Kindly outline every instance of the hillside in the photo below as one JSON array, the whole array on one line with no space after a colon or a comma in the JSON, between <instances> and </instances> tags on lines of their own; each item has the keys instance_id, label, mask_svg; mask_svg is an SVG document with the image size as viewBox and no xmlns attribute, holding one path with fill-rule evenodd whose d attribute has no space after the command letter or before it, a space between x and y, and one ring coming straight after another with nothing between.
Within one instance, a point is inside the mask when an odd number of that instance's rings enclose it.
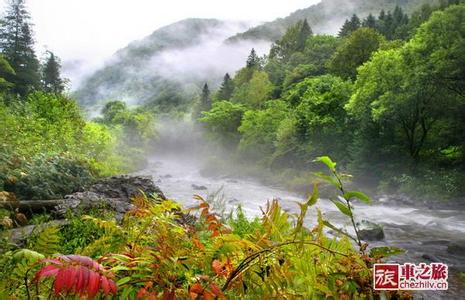
<instances>
[{"instance_id":1,"label":"hillside","mask_svg":"<svg viewBox=\"0 0 465 300\"><path fill-rule=\"evenodd\" d=\"M303 19L307 19L309 24L316 33L336 33L339 29L345 20L355 13L361 17L364 17L371 13L377 16L381 10L393 10L396 5L401 6L408 14L423 4L428 3L436 3L436 0L335 0L324 0L317 4L294 12L287 17L277 19L249 29L245 32L234 35L226 40L229 42L236 42L246 40L261 40L274 41L282 37L288 27Z\"/></svg>"},{"instance_id":2,"label":"hillside","mask_svg":"<svg viewBox=\"0 0 465 300\"><path fill-rule=\"evenodd\" d=\"M104 67L85 79L74 95L82 106L91 107L116 99L123 100L130 104L150 103L160 107L186 107L190 101L199 91L199 87L206 81L215 88L226 71L232 73L241 67L252 46L264 54L268 50L270 41L274 41L282 36L287 28L298 21L306 18L314 31L321 33L333 33L338 31L343 21L354 13L362 17L370 13L378 14L381 9L390 10L399 5L409 12L425 3L437 2L433 0L355 0L351 1L337 0L324 0L318 4L297 11L286 17L251 28L245 23L223 21L212 19L186 19L159 29L146 38L132 43L120 50L108 61Z\"/></svg>"},{"instance_id":3,"label":"hillside","mask_svg":"<svg viewBox=\"0 0 465 300\"><path fill-rule=\"evenodd\" d=\"M110 99L120 99L132 104L165 101L159 97L181 102L196 90L196 86L206 80L220 79L227 70L213 70L209 69L206 62L197 70L187 68L193 64L185 59L190 59L198 62L201 52L198 46L207 43L210 48L220 46L224 39L234 33L247 28L246 24L234 22L226 22L213 19L186 19L159 29L144 39L133 42L125 48L120 50L107 62L105 66L86 79L74 94L82 106L91 106ZM239 63L243 61L243 56L251 49L249 47L240 57ZM233 64L233 68L240 67Z\"/></svg>"}]
</instances>

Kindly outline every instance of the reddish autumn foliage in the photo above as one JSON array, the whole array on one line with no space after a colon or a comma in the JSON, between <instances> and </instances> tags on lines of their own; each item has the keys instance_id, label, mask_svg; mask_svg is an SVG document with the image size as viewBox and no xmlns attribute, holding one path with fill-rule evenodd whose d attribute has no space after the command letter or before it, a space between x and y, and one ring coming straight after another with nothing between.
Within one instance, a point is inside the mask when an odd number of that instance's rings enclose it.
<instances>
[{"instance_id":1,"label":"reddish autumn foliage","mask_svg":"<svg viewBox=\"0 0 465 300\"><path fill-rule=\"evenodd\" d=\"M101 290L106 297L110 294L116 295L117 289L115 282L112 279L111 273L107 272L104 267L97 262L88 257L75 255L61 256L55 259L47 259L42 262L49 263L37 272L33 280L37 282L44 278L54 278L53 291L54 295L75 295L86 296L93 299Z\"/></svg>"},{"instance_id":2,"label":"reddish autumn foliage","mask_svg":"<svg viewBox=\"0 0 465 300\"><path fill-rule=\"evenodd\" d=\"M208 230L212 233L213 238L214 237L218 236L223 233L227 233L226 229L218 218L215 214L210 212L210 204L205 201L201 196L195 194L194 199L199 201L201 202L199 206L200 211L201 215L205 220L205 221L208 226Z\"/></svg>"}]
</instances>

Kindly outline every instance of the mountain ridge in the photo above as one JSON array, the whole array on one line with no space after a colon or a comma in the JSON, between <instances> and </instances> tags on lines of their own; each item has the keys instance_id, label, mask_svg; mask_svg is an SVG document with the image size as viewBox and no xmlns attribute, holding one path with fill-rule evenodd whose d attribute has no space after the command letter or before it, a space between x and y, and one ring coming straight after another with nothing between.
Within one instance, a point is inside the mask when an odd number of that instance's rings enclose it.
<instances>
[{"instance_id":1,"label":"mountain ridge","mask_svg":"<svg viewBox=\"0 0 465 300\"><path fill-rule=\"evenodd\" d=\"M381 10L393 10L397 5L401 7L409 14L415 9L423 4L430 3L436 3L436 0L356 0L349 1L345 0L322 0L322 1L309 7L297 10L286 17L276 19L272 21L250 28L244 32L232 36L225 41L231 43L243 40L254 40L259 39L273 42L283 36L288 27L303 19L307 19L308 23L316 33L336 33L342 25L345 19L350 18L354 13L361 17L365 17L371 13L377 16Z\"/></svg>"}]
</instances>

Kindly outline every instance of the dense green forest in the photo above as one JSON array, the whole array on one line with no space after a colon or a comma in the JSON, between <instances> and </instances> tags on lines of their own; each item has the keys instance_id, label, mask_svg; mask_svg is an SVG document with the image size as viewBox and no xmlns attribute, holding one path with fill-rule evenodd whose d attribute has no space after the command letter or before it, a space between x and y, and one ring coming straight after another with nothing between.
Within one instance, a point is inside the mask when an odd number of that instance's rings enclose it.
<instances>
[{"instance_id":1,"label":"dense green forest","mask_svg":"<svg viewBox=\"0 0 465 300\"><path fill-rule=\"evenodd\" d=\"M463 5L447 8L445 4L441 6L425 5L408 17L399 6L392 11L381 11L378 16L368 15L364 20L355 15L346 21L337 36L314 34L307 21L302 20L291 26L282 38L274 43L268 56L258 57L253 49L245 65L232 79L227 73L219 91L210 98L212 108L204 113L199 120L210 131L213 138L235 150L240 158L257 161L266 168L274 170L291 169L304 171L312 168L312 158L326 154L333 157L362 182L377 186L386 191L402 191L428 197L457 197L464 194L462 183L464 179L464 125L462 116L465 109L463 90L464 58L463 51Z\"/></svg>"},{"instance_id":2,"label":"dense green forest","mask_svg":"<svg viewBox=\"0 0 465 300\"><path fill-rule=\"evenodd\" d=\"M62 77L60 58L48 50L40 61L35 49L32 22L24 0L11 0L0 23L0 204L39 200L56 200L77 192L82 192L103 178L137 171L145 165L147 156L158 146L157 124L160 117L179 119L189 117L214 145L227 150L227 161L250 166L258 173L268 173L281 185L296 188L303 184L312 190L305 202L297 203L298 213L287 212L276 199L262 209L262 217L248 218L240 206L228 215L218 215L209 199L195 196L198 207L187 209L159 193L137 192L121 220L109 206L67 212L64 223L51 222L54 216L50 211L28 214L3 204L0 211L0 298L4 299L295 299L410 299L413 293L401 291L373 291L372 265L405 251L394 247L370 247L361 236L354 202L369 204L371 199L345 182L352 181L381 191L409 193L424 198L463 200L465 171L465 4L457 0L442 1L426 4L422 1L361 1L336 35L315 34L314 24L319 20L308 18L304 9L274 24L283 30L268 24L232 38L240 40L256 33L275 40L268 54L260 57L253 48L243 67L234 74L225 74L219 89L208 81L193 89L157 78L147 90L144 82L130 88L148 93L138 106L130 106L120 99L93 99L100 83L109 81L120 82L124 63L131 62L135 68L142 65L149 52L176 44L195 43L191 36L179 36L173 40L169 28L157 33L164 43L132 45L133 54L123 53L128 59L94 74L86 84L91 88L73 94L68 89L68 80ZM308 211L319 202L320 187L336 192L332 201L349 227L340 228L332 224L320 210L310 229L306 221ZM88 97L91 105L104 100L98 117L89 119L73 97ZM192 19L187 22L199 36L218 24L216 20L205 22ZM13 241L13 232L27 224L36 226L20 244ZM165 88L156 95L150 90L154 85ZM317 176L323 183L311 186ZM316 7L330 5L328 0Z\"/></svg>"}]
</instances>

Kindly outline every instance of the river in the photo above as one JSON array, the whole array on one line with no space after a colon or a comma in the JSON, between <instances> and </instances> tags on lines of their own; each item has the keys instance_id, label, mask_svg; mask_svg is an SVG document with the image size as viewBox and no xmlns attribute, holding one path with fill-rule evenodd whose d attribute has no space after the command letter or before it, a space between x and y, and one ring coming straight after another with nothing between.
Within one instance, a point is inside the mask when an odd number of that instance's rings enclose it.
<instances>
[{"instance_id":1,"label":"river","mask_svg":"<svg viewBox=\"0 0 465 300\"><path fill-rule=\"evenodd\" d=\"M464 299L462 292L465 288L462 281L458 278L457 270L465 271L465 257L462 250L460 254L455 255L447 251L449 245L458 244L465 248L465 211L452 209L429 209L425 207L420 208L398 203L392 205L387 197L380 197L371 205L355 203L355 213L357 221L366 220L382 225L384 229L385 240L377 242L371 242L369 246L395 246L407 250L406 254L389 259L397 263L408 262L419 263L444 262L450 266L449 290L444 292L419 292L416 297L423 297L427 299ZM155 181L168 198L174 199L187 207L196 205L192 195L198 194L204 197L219 192L219 198L222 198L228 211L240 204L248 216L259 216L261 212L260 207L265 207L268 200L279 199L283 208L290 212L296 212L298 207L295 201L304 201L301 196L276 187L266 186L251 178L234 178L223 176L213 178L202 176L201 171L203 167L202 162L188 155L157 155L149 160L148 167L139 174L154 176ZM322 199L316 205L323 213L325 218L338 225L350 227L349 220L338 212L330 201ZM306 221L309 225L316 222L316 209L312 209L309 213ZM206 190L197 190L200 186Z\"/></svg>"}]
</instances>

